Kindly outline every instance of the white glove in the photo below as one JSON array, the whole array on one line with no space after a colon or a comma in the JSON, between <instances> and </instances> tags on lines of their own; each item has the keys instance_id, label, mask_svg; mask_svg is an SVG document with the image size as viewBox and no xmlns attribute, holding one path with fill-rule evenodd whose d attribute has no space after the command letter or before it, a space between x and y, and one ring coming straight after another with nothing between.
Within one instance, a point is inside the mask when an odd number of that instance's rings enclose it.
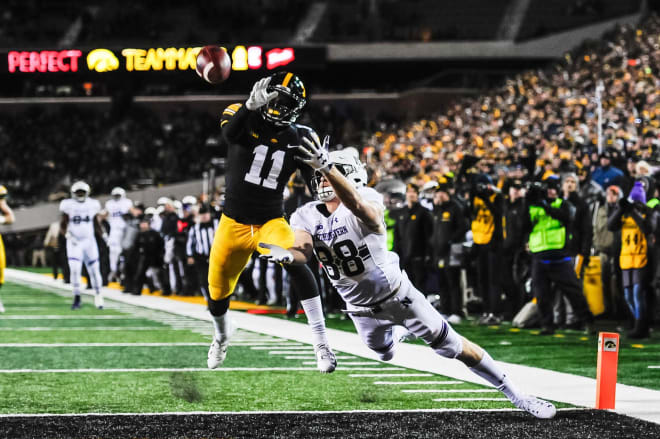
<instances>
[{"instance_id":1,"label":"white glove","mask_svg":"<svg viewBox=\"0 0 660 439\"><path fill-rule=\"evenodd\" d=\"M270 249L270 253L261 255L259 256L270 261L282 264L289 264L293 262L294 258L293 254L289 251L277 245L273 244L263 243L259 243L259 247L267 249Z\"/></svg>"},{"instance_id":2,"label":"white glove","mask_svg":"<svg viewBox=\"0 0 660 439\"><path fill-rule=\"evenodd\" d=\"M248 110L252 111L262 107L278 96L278 92L274 91L270 93L267 92L267 88L269 84L271 78L267 77L260 80L254 85L252 90L245 104Z\"/></svg>"},{"instance_id":3,"label":"white glove","mask_svg":"<svg viewBox=\"0 0 660 439\"><path fill-rule=\"evenodd\" d=\"M74 237L70 231L67 231L65 235L66 240L72 244L73 246L77 246L78 242L78 240Z\"/></svg>"},{"instance_id":4,"label":"white glove","mask_svg":"<svg viewBox=\"0 0 660 439\"><path fill-rule=\"evenodd\" d=\"M329 145L329 136L325 136L322 145L318 136L313 131L309 137L303 137L302 141L308 146L306 147L298 144L298 149L302 154L304 156L300 159L315 170L324 174L330 171L332 164L329 157L328 147Z\"/></svg>"}]
</instances>

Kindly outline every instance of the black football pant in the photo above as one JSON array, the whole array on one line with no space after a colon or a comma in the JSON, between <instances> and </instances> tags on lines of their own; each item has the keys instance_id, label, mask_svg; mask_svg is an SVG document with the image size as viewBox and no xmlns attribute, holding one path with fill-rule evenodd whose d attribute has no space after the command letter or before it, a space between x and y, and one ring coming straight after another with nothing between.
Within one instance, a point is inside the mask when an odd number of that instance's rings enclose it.
<instances>
[{"instance_id":1,"label":"black football pant","mask_svg":"<svg viewBox=\"0 0 660 439\"><path fill-rule=\"evenodd\" d=\"M581 323L589 323L593 321L593 316L590 311L583 293L582 285L575 272L570 258L549 261L545 261L533 256L532 263L532 289L537 300L541 319L541 323L544 328L554 328L554 316L553 312L554 294L552 283L567 298L572 307L575 314Z\"/></svg>"},{"instance_id":2,"label":"black football pant","mask_svg":"<svg viewBox=\"0 0 660 439\"><path fill-rule=\"evenodd\" d=\"M501 280L500 271L501 263L500 259L501 255L497 248L491 245L482 245L474 244L476 255L477 283L476 287L477 294L482 300L484 304L484 312L492 313L498 315L501 311Z\"/></svg>"}]
</instances>

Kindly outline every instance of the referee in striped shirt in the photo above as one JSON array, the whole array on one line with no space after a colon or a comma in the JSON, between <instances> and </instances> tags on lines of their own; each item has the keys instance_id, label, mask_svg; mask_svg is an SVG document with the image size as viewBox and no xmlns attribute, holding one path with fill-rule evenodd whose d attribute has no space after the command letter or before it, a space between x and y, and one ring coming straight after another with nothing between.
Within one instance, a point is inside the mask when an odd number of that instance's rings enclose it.
<instances>
[{"instance_id":1,"label":"referee in striped shirt","mask_svg":"<svg viewBox=\"0 0 660 439\"><path fill-rule=\"evenodd\" d=\"M218 219L213 219L211 215L211 208L207 203L203 203L200 207L199 212L198 221L189 229L186 248L187 258L188 265L193 265L196 273L202 294L208 302L209 298L208 285L209 256L213 242L215 231L218 225Z\"/></svg>"}]
</instances>

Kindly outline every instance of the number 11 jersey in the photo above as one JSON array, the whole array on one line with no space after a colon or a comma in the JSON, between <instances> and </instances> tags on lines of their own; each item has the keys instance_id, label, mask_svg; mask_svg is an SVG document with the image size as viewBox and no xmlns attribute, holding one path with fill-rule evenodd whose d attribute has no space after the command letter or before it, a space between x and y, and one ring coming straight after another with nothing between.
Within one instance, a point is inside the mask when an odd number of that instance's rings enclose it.
<instances>
[{"instance_id":1,"label":"number 11 jersey","mask_svg":"<svg viewBox=\"0 0 660 439\"><path fill-rule=\"evenodd\" d=\"M305 126L294 124L278 129L264 121L258 111L250 111L240 104L232 104L223 111L221 122L224 138L228 144L225 199L224 214L241 224L259 225L284 215L283 204L283 191L291 175L300 167L308 179L311 174L307 166L295 160L299 153L297 146L302 144L302 137L310 135L314 130Z\"/></svg>"},{"instance_id":2,"label":"number 11 jersey","mask_svg":"<svg viewBox=\"0 0 660 439\"><path fill-rule=\"evenodd\" d=\"M387 235L373 232L352 213L343 203L330 215L323 202L315 201L303 205L294 212L290 221L292 229L306 231L312 236L314 251L335 288L346 302L356 306L368 306L386 298L399 288L404 277L399 265L399 258L397 254L387 250ZM365 200L376 202L384 210L382 196L373 189L365 187L357 190Z\"/></svg>"}]
</instances>

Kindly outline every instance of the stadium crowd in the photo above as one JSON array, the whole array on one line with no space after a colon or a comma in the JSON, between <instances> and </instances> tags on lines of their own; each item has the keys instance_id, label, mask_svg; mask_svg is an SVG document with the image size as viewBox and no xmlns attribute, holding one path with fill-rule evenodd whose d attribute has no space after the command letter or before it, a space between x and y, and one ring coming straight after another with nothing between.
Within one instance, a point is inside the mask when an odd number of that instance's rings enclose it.
<instances>
[{"instance_id":1,"label":"stadium crowd","mask_svg":"<svg viewBox=\"0 0 660 439\"><path fill-rule=\"evenodd\" d=\"M518 317L522 325L534 320L520 315L542 278L558 289L545 292L537 304L536 322L550 335L557 325L592 329L594 306L590 298L591 312L585 306L582 286L595 281L602 284L605 315L619 319L633 315L632 336L645 337L658 311L659 266L658 185L657 163L660 159L660 105L657 88L660 71L660 20L654 15L638 27L622 26L601 41L587 42L550 67L521 73L490 93L458 102L444 112L409 124L382 123L381 129L365 138L362 154L373 184L385 194L390 239L413 283L455 322L465 317L464 311L480 314L479 323L490 324ZM175 151L191 152L180 145L207 139L216 126L183 113L174 116L185 127L172 123L170 128L143 114L139 124L127 117L108 132L99 129L94 118L83 113L72 115L71 132L62 132L57 141L79 145L98 160L85 162L95 191L161 171L199 174L203 160L183 160ZM220 194L208 204L183 203L179 210L173 201L163 200L158 211L134 207L126 219L136 233L132 244L124 247L124 267L130 271L139 266L154 274L154 286L166 292L193 294L202 291L185 250L193 223L201 223L197 215L209 213L216 218L222 207ZM63 174L46 142L30 140L41 148L11 149L1 172L18 196L44 196L38 189L53 185L49 177ZM296 310L282 271L257 259L241 279L244 296L269 303L286 302L291 313ZM548 240L551 234L534 235L536 225L548 218L547 229L565 229L565 236L551 248L525 238L528 234ZM289 211L312 196L298 181L290 187ZM30 130L30 119L5 119L2 132ZM122 278L127 292L140 293L140 275L125 272ZM69 157L61 163L83 160L78 147L57 149ZM339 299L326 287L326 306L329 311L340 309ZM33 120L54 124L56 119L43 112ZM314 125L319 132L343 130L325 124ZM598 102L602 102L602 131L599 135ZM151 255L139 264L132 262L141 254ZM153 231L148 239L139 240L138 234ZM17 247L7 238L8 254ZM32 160L22 157L26 150L33 151ZM563 284L562 279L573 276L576 281ZM572 275L568 275L564 262L570 263ZM97 131L99 136L77 135ZM178 148L166 148L170 141Z\"/></svg>"}]
</instances>

